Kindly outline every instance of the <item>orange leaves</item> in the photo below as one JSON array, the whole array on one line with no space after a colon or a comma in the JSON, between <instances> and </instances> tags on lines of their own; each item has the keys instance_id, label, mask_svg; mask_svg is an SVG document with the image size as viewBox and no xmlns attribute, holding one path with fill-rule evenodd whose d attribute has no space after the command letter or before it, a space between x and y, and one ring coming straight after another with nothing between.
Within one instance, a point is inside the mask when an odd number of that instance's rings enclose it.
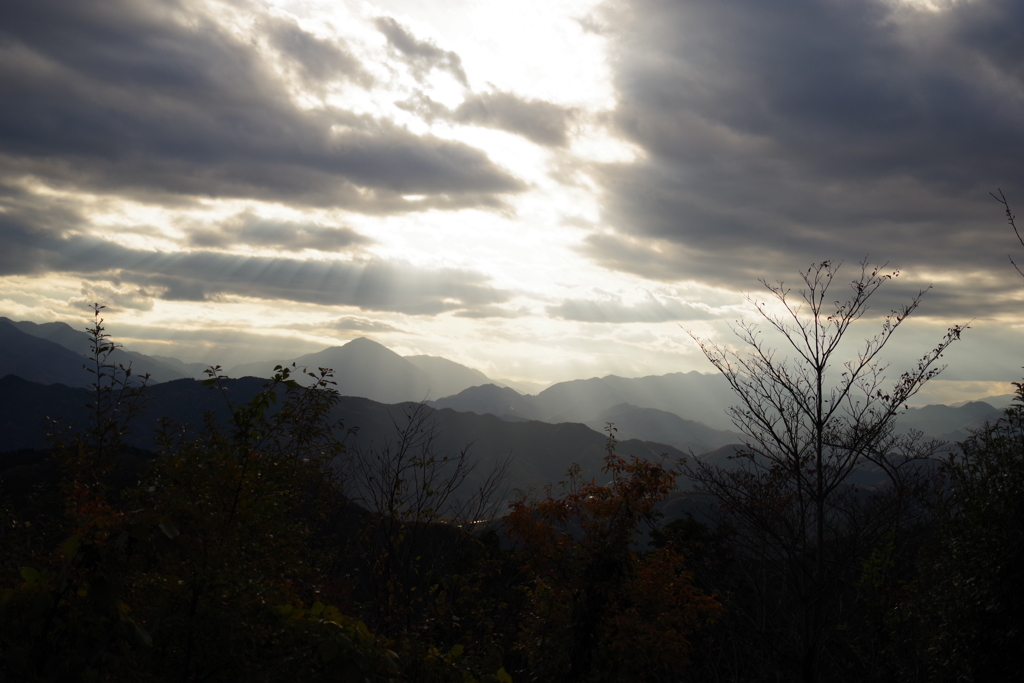
<instances>
[{"instance_id":1,"label":"orange leaves","mask_svg":"<svg viewBox=\"0 0 1024 683\"><path fill-rule=\"evenodd\" d=\"M683 569L685 561L682 555L670 549L663 549L646 554L623 588L623 596L610 613L606 625L608 635L607 645L614 654L617 662L627 670L677 669L688 665L690 649L690 634L722 615L723 608L714 597L705 595L693 586L691 573Z\"/></svg>"},{"instance_id":2,"label":"orange leaves","mask_svg":"<svg viewBox=\"0 0 1024 683\"><path fill-rule=\"evenodd\" d=\"M687 664L691 633L720 614L719 602L695 589L682 556L670 548L647 553L640 551L641 524L654 522L658 515L656 505L673 490L676 473L660 464L618 457L611 448L603 471L612 477L607 485L579 481L572 470L559 499L548 490L545 500L518 499L504 522L532 584L518 644L535 676L554 680L634 680L645 677L655 680Z\"/></svg>"}]
</instances>

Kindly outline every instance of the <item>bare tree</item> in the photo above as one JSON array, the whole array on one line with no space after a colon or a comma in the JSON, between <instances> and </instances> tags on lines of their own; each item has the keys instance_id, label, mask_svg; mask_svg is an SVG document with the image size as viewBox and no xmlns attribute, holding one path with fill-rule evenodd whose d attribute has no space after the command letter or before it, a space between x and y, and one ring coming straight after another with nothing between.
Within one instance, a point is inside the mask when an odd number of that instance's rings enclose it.
<instances>
[{"instance_id":1,"label":"bare tree","mask_svg":"<svg viewBox=\"0 0 1024 683\"><path fill-rule=\"evenodd\" d=\"M377 444L353 448L350 484L354 498L370 512L370 522L362 532L360 557L365 566L364 578L376 627L385 632L422 628L422 622L451 620L455 591L439 591L438 578L451 572L474 544L472 532L480 523L490 521L505 500L504 479L511 457L494 463L487 471L477 475L478 461L469 454L469 446L446 456L436 444L438 428L426 403L404 405L400 415L392 415L393 437ZM443 606L440 616L435 610Z\"/></svg>"},{"instance_id":2,"label":"bare tree","mask_svg":"<svg viewBox=\"0 0 1024 683\"><path fill-rule=\"evenodd\" d=\"M772 641L769 646L782 658L779 663L805 682L818 680L831 637L847 607L846 581L869 549L904 519L924 481L920 460L935 454L938 444L924 442L919 435L899 436L893 422L908 400L944 368L936 365L948 346L958 339L964 327L953 326L939 343L892 383L879 356L899 326L917 309L924 291L883 318L879 332L866 340L851 359L839 364L840 346L854 324L867 314L869 298L897 274L862 263L860 276L850 283L851 293L846 302L827 300L839 267L826 260L801 273L803 285L794 295L783 283L761 282L774 300L773 307L748 295L769 329L777 332L788 356L769 346L757 324L742 321L733 331L749 352L743 355L692 335L710 362L725 376L740 402L728 411L735 425L749 440L731 467L690 458L684 469L699 491L716 496L745 549L749 578L751 627ZM856 484L869 469L887 481L864 492Z\"/></svg>"}]
</instances>

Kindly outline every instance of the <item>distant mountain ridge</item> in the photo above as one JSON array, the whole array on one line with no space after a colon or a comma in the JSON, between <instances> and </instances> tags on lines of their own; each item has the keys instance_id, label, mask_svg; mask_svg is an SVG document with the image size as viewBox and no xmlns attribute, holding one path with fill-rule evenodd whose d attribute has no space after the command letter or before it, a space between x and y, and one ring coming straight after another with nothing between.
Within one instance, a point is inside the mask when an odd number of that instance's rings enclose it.
<instances>
[{"instance_id":1,"label":"distant mountain ridge","mask_svg":"<svg viewBox=\"0 0 1024 683\"><path fill-rule=\"evenodd\" d=\"M435 407L486 413L511 415L518 418L537 419L549 422L587 422L616 405L627 404L635 407L665 411L695 422L702 422L714 429L725 430L732 426L724 410L733 400L733 395L725 379L719 375L707 375L694 371L689 373L675 373L637 378L624 378L613 375L600 378L562 382L549 387L535 396L525 396L517 393L499 392L495 388L475 387L430 403Z\"/></svg>"},{"instance_id":2,"label":"distant mountain ridge","mask_svg":"<svg viewBox=\"0 0 1024 683\"><path fill-rule=\"evenodd\" d=\"M91 353L91 342L88 334L62 322L54 322L39 324L27 321L16 322L0 316L0 326L8 325L30 338L15 341L13 337L4 340L4 349L13 348L15 344L20 348L35 345L58 365L51 374L58 377L53 381L73 386L89 386L92 382L92 376L83 367ZM187 377L186 373L154 358L122 348L116 348L107 359L111 363L131 367L133 376L149 374L152 382L164 382ZM20 370L8 370L0 365L0 373L4 374L8 372L30 379L26 374L34 371L29 365L23 365ZM62 351L52 348L49 344L59 347Z\"/></svg>"},{"instance_id":3,"label":"distant mountain ridge","mask_svg":"<svg viewBox=\"0 0 1024 683\"><path fill-rule=\"evenodd\" d=\"M428 376L430 384L431 396L438 398L458 393L466 388L495 382L482 372L468 367L442 357L426 355L404 356L403 358L411 363Z\"/></svg>"},{"instance_id":4,"label":"distant mountain ridge","mask_svg":"<svg viewBox=\"0 0 1024 683\"><path fill-rule=\"evenodd\" d=\"M696 454L734 443L741 443L747 438L733 430L725 409L736 401L724 378L692 372L631 379L614 376L559 383L534 396L522 395L511 389L488 385L466 389L458 394L430 402L433 407L493 415L506 420L537 420L551 423L580 422L600 431L606 423L613 423L624 438L637 438L671 445L682 450L692 449ZM928 437L953 442L965 440L972 430L999 419L1003 411L983 402L969 402L960 406L936 405L909 409L897 418L897 431L918 430ZM693 414L706 416L704 420L695 419Z\"/></svg>"},{"instance_id":5,"label":"distant mountain ridge","mask_svg":"<svg viewBox=\"0 0 1024 683\"><path fill-rule=\"evenodd\" d=\"M45 384L62 384L74 387L84 387L89 385L91 376L83 368L84 358L57 343L25 333L6 318L0 318L0 375L16 375L30 381Z\"/></svg>"},{"instance_id":6,"label":"distant mountain ridge","mask_svg":"<svg viewBox=\"0 0 1024 683\"><path fill-rule=\"evenodd\" d=\"M625 403L611 407L583 423L595 430L603 431L608 424L615 426L617 437L621 439L638 439L667 444L685 452L690 451L699 454L714 450L727 445L742 443L746 437L734 431L712 429L702 422L684 419L674 413L650 408L641 408Z\"/></svg>"},{"instance_id":7,"label":"distant mountain ridge","mask_svg":"<svg viewBox=\"0 0 1024 683\"><path fill-rule=\"evenodd\" d=\"M910 409L897 419L897 430L904 432L914 429L921 432L927 436L953 442L962 441L968 438L972 430L980 429L986 422L991 423L999 419L1004 411L982 401L971 401L958 406L932 405Z\"/></svg>"},{"instance_id":8,"label":"distant mountain ridge","mask_svg":"<svg viewBox=\"0 0 1024 683\"><path fill-rule=\"evenodd\" d=\"M578 423L552 424L540 422L508 422L492 416L423 407L436 430L435 444L439 455L454 455L467 448L479 465L470 486L493 466L512 456L506 483L510 489L536 488L565 478L566 470L572 462L581 465L581 477L600 478L607 436ZM52 417L63 424L87 425L90 415L86 407L91 397L89 390L56 384L44 385L10 375L0 379L0 453L27 448L46 448L45 436ZM150 386L146 393L148 399L125 440L129 445L151 450L157 448L154 434L163 416L180 425L192 425L186 432L196 435L206 412L225 424L230 415L224 394L190 378ZM405 413L416 408L416 403L383 404L363 397L342 396L330 417L344 420L345 426L360 428L346 437L347 447L364 451L384 448L395 440L394 423L401 424ZM654 459L683 457L683 453L671 446L627 439L618 444L619 454ZM264 386L264 380L252 377L226 381L226 396L237 404L246 402Z\"/></svg>"},{"instance_id":9,"label":"distant mountain ridge","mask_svg":"<svg viewBox=\"0 0 1024 683\"><path fill-rule=\"evenodd\" d=\"M582 423L600 432L607 422L615 423L621 437L641 439L701 452L744 440L733 428L725 409L736 400L722 375L694 372L632 378L612 375L557 383L534 395L522 394L487 377L484 373L441 357L421 355L403 357L371 339L361 338L287 361L254 363L236 366L226 371L229 376L271 377L275 364L334 369L337 390L343 395L359 396L386 404L427 400L433 408L495 416L510 422L535 420L551 423ZM39 324L0 318L0 377L11 374L39 383L89 387L94 377L83 368L92 347L87 333L60 322ZM913 408L898 419L898 430L917 429L932 437L955 441L965 439L972 429L999 418L1001 410L984 402L968 402L962 405ZM169 382L187 377L201 377L205 365L163 356L148 356L121 348L112 353L110 361L130 366L136 376L149 372L153 383Z\"/></svg>"},{"instance_id":10,"label":"distant mountain ridge","mask_svg":"<svg viewBox=\"0 0 1024 683\"><path fill-rule=\"evenodd\" d=\"M542 407L534 396L523 395L508 387L500 387L494 384L485 384L468 388L454 395L430 402L434 408L448 408L461 412L471 412L479 414L491 414L503 419L514 420L539 420L548 421Z\"/></svg>"},{"instance_id":11,"label":"distant mountain ridge","mask_svg":"<svg viewBox=\"0 0 1024 683\"><path fill-rule=\"evenodd\" d=\"M425 400L455 394L471 386L496 382L481 372L442 357L423 355L404 357L369 339L358 338L341 346L331 347L293 359L242 364L229 368L227 374L233 377L252 376L266 378L273 376L275 365L305 367L314 372L321 367L334 369L338 390L345 395L361 396L388 403ZM0 376L11 374L48 384L55 383L83 387L91 386L92 377L83 367L91 353L91 342L87 333L62 322L37 323L0 317L0 337L6 357L0 359ZM109 356L110 363L131 367L134 376L149 374L151 384L186 378L203 378L207 365L203 363L188 363L169 356L149 356L120 347Z\"/></svg>"},{"instance_id":12,"label":"distant mountain ridge","mask_svg":"<svg viewBox=\"0 0 1024 683\"><path fill-rule=\"evenodd\" d=\"M271 377L275 365L306 367L313 371L320 367L333 369L337 390L343 395L360 396L384 403L398 403L404 401L422 401L459 392L474 385L493 382L481 372L441 357L423 355L403 357L377 342L361 337L340 346L333 347L285 361L252 363L231 367L227 374L233 377L255 376Z\"/></svg>"}]
</instances>

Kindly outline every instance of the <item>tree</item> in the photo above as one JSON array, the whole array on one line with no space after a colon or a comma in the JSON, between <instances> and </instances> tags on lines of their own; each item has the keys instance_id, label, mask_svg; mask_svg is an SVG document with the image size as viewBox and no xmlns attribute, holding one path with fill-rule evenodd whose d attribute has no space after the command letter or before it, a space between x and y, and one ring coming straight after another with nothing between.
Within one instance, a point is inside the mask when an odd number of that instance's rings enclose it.
<instances>
[{"instance_id":1,"label":"tree","mask_svg":"<svg viewBox=\"0 0 1024 683\"><path fill-rule=\"evenodd\" d=\"M510 459L494 463L486 472L477 473L479 462L471 456L468 447L448 456L437 445L438 429L430 408L424 403L403 404L400 415L392 415L393 437L376 444L352 447L349 491L367 513L348 550L357 580L355 594L374 631L402 642L411 655L402 660L422 665L430 656L430 650L480 653L489 649L491 635L480 623L494 618L490 596L480 596L485 551L475 530L493 518L504 499L503 481ZM497 655L489 662L468 662L468 657L451 656L448 665L498 669L501 657ZM439 672L405 671L412 679L429 680ZM418 645L429 655L414 651Z\"/></svg>"},{"instance_id":2,"label":"tree","mask_svg":"<svg viewBox=\"0 0 1024 683\"><path fill-rule=\"evenodd\" d=\"M696 588L681 554L668 546L643 554L636 545L642 524L652 524L658 516L657 506L675 487L676 472L658 464L634 458L627 460L614 453L614 439L610 438L604 471L612 480L605 486L579 480L578 468L571 468L561 496L556 498L549 487L543 501L520 496L504 522L528 581L518 649L523 655L522 674L532 681L652 681L678 680L679 672L689 663L692 634L721 614L719 602Z\"/></svg>"},{"instance_id":3,"label":"tree","mask_svg":"<svg viewBox=\"0 0 1024 683\"><path fill-rule=\"evenodd\" d=\"M243 398L215 366L204 383L224 397L227 418L208 412L198 430L163 419L157 434L158 454L127 448L122 441L146 396L126 368L107 362L115 345L104 331L97 304L91 334L94 382L87 425L57 430L54 473L32 506L0 502L0 681L276 681L297 677L312 681L511 683L502 667L505 634L489 625L496 607L512 613L480 585L497 564L466 522L489 515L486 502L500 484L503 464L477 479L466 451L450 458L437 454L426 406L411 407L395 441L366 453L348 451L330 369L315 372L281 367L256 395L243 388ZM346 493L355 492L373 509L360 509ZM494 556L506 554L493 542ZM371 598L383 597L383 611ZM475 496L464 495L477 482Z\"/></svg>"},{"instance_id":4,"label":"tree","mask_svg":"<svg viewBox=\"0 0 1024 683\"><path fill-rule=\"evenodd\" d=\"M1024 383L1014 383L1017 397L998 422L984 426L959 445L959 453L951 453L943 465L949 482L940 508L938 545L924 559L920 575L909 598L896 612L908 636L904 641L907 650L918 653L918 664L929 681L1019 681L1024 675L1020 654L1024 647L1024 452Z\"/></svg>"},{"instance_id":5,"label":"tree","mask_svg":"<svg viewBox=\"0 0 1024 683\"><path fill-rule=\"evenodd\" d=\"M771 347L756 324L741 322L733 331L750 352L745 355L693 336L708 359L730 384L740 402L728 411L735 425L749 440L731 467L692 459L683 467L698 491L716 496L746 557L748 593L744 606L753 629L778 658L776 666L807 682L819 680L825 654L834 655L831 646L849 610L848 581L872 546L905 520L928 485L927 470L920 461L935 454L938 444L922 442L920 435L898 436L893 422L911 397L942 370L936 363L965 328L956 326L911 369L889 384L880 355L900 325L917 309L924 291L883 318L879 332L867 339L852 357L839 365L841 345L855 323L865 317L871 296L898 274L862 264L860 276L852 281L850 298L830 304L827 298L840 266L827 261L814 265L800 275L804 286L794 294L784 284L761 281L775 305L748 297L771 331L777 332L789 357ZM871 469L886 480L885 485L862 491L855 482Z\"/></svg>"},{"instance_id":6,"label":"tree","mask_svg":"<svg viewBox=\"0 0 1024 683\"><path fill-rule=\"evenodd\" d=\"M301 387L284 367L250 402L231 406L231 423L219 426L211 414L198 438L177 438L185 432L164 424L161 454L126 480L121 441L140 395L129 388L127 369L106 363L113 345L104 331L96 306L91 360L96 371L91 422L81 434L66 433L54 451L62 474L60 489L49 498L64 511L41 534L35 520L24 520L16 509L4 514L4 552L0 554L0 680L49 681L131 680L136 681L275 681L299 674L306 680L394 680L399 670L388 642L330 604L341 592L329 571L334 550L321 542L343 500L332 463L345 452L328 413L335 401L329 371L322 370L310 387ZM215 370L209 383L223 387Z\"/></svg>"}]
</instances>

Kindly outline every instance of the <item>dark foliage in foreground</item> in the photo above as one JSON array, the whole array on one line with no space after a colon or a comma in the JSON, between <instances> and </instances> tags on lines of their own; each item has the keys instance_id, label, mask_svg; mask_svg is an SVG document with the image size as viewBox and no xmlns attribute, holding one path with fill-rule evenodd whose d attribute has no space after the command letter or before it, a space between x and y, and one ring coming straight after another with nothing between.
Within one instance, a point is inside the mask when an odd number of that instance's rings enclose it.
<instances>
[{"instance_id":1,"label":"dark foliage in foreground","mask_svg":"<svg viewBox=\"0 0 1024 683\"><path fill-rule=\"evenodd\" d=\"M1005 681L1024 677L1018 654L1024 647L1024 383L1002 419L977 431L938 467L920 469L889 518L880 510L879 534L835 533L821 549L771 554L772 543L751 546L751 535L721 498L702 498L720 513L660 523L665 501L678 494L673 461L622 456L609 436L600 485L574 467L560 484L516 496L509 510L497 509L507 461L481 472L471 456L442 440L430 409L412 404L391 415L393 435L368 447L335 419L339 400L327 369L308 374L301 384L288 367L238 401L231 383L212 368L200 423L161 422L146 450L126 445L146 408L146 384L108 361L111 344L97 312L92 334L95 383L74 429L52 427L49 449L7 452L0 469L0 681L256 681L303 680L451 682L566 681L782 681L799 675L818 681ZM801 646L786 630L825 597L840 607L819 623L820 654L811 667L786 653ZM794 592L798 572L823 557L846 556L857 550L824 594ZM760 486L752 509L769 529L786 521L787 492ZM878 495L869 488L842 500L854 514ZM750 458L721 457L723 482Z\"/></svg>"},{"instance_id":2,"label":"dark foliage in foreground","mask_svg":"<svg viewBox=\"0 0 1024 683\"><path fill-rule=\"evenodd\" d=\"M544 680L569 655L574 680L636 680L636 662L643 662L647 681L675 680L689 650L689 637L718 612L717 601L695 589L678 553L641 553L630 547L643 519L653 519L654 507L672 486L673 473L657 465L608 453L606 467L617 483L607 487L582 483L560 499L517 502L518 527L562 514L591 520L582 539L563 534L552 547L545 533L520 533L517 549L509 549L489 502L501 480L501 468L470 481L473 465L465 452L447 456L436 449L434 427L414 410L395 418L394 439L365 452L345 448L346 428L329 419L337 399L329 371L321 370L300 385L285 367L260 391L240 405L225 398L225 379L213 368L208 383L226 421L210 410L201 426L164 421L156 434L153 453L124 445L146 401L146 386L108 361L112 345L98 313L92 333L94 384L81 428L54 431L50 451L21 451L5 457L0 485L6 493L0 513L0 681L220 681L339 680L477 681ZM551 639L567 624L591 622L605 624L572 646ZM607 569L594 549L614 549L614 569ZM659 647L645 647L639 633L662 634ZM535 561L541 555L563 569L554 575ZM613 578L628 581L626 590L614 593ZM589 579L601 573L597 594Z\"/></svg>"}]
</instances>

